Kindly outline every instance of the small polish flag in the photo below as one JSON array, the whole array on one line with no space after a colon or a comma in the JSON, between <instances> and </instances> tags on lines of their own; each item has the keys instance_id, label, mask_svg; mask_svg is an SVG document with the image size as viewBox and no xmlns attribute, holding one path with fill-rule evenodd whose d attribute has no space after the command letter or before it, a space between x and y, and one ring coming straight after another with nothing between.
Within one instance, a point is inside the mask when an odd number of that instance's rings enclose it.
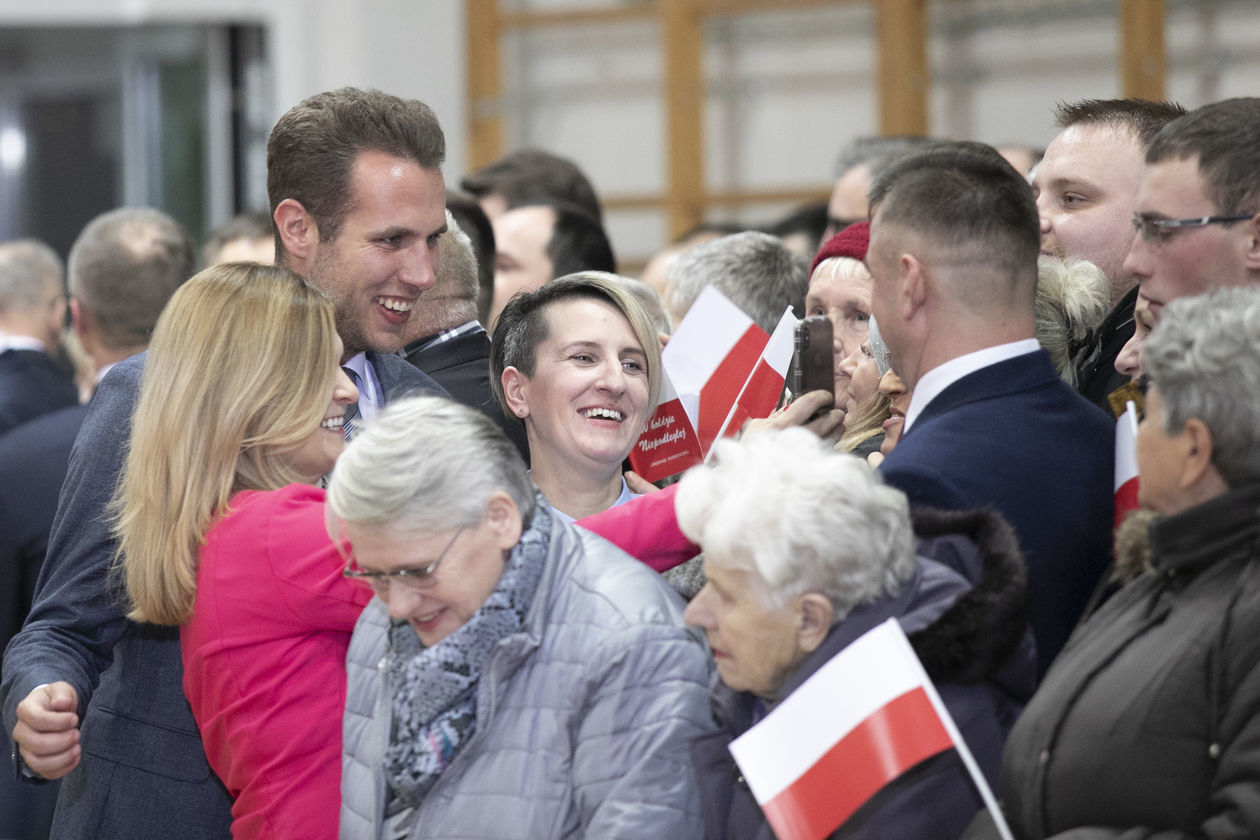
<instances>
[{"instance_id":1,"label":"small polish flag","mask_svg":"<svg viewBox=\"0 0 1260 840\"><path fill-rule=\"evenodd\" d=\"M662 353L663 381L660 403L629 456L634 471L650 482L673 475L701 462L724 429L736 402L761 359L769 337L742 310L711 285L701 292ZM763 416L774 409L772 404Z\"/></svg>"},{"instance_id":2,"label":"small polish flag","mask_svg":"<svg viewBox=\"0 0 1260 840\"><path fill-rule=\"evenodd\" d=\"M1114 523L1118 526L1128 514L1139 507L1138 498L1139 481L1136 457L1136 439L1138 427L1138 417L1134 401L1128 401L1125 413L1117 419L1115 447L1114 486Z\"/></svg>"},{"instance_id":3,"label":"small polish flag","mask_svg":"<svg viewBox=\"0 0 1260 840\"><path fill-rule=\"evenodd\" d=\"M794 348L795 328L797 322L792 309L788 307L777 325L751 374L745 382L720 431L719 437L735 436L749 419L767 417L772 413L780 398L791 361Z\"/></svg>"},{"instance_id":4,"label":"small polish flag","mask_svg":"<svg viewBox=\"0 0 1260 840\"><path fill-rule=\"evenodd\" d=\"M957 749L1004 839L1012 838L990 789L897 621L891 618L843 649L760 722L730 744L730 750L779 840L818 840L832 833L881 788L923 760L951 748Z\"/></svg>"}]
</instances>

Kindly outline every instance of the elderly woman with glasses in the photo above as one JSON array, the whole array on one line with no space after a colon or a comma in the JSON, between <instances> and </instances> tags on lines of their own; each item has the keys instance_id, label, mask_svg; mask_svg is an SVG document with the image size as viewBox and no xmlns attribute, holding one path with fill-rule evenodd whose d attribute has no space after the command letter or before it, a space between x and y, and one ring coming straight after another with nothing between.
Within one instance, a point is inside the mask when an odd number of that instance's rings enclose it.
<instances>
[{"instance_id":1,"label":"elderly woman with glasses","mask_svg":"<svg viewBox=\"0 0 1260 840\"><path fill-rule=\"evenodd\" d=\"M693 751L708 839L771 840L772 832L733 762L728 746L863 634L891 618L901 623L986 775L996 777L1004 736L1031 688L1035 665L1025 630L1023 565L1013 533L997 514L982 512L916 514L914 528L905 495L883 483L861 460L836 451L807 431L791 429L720 442L710 463L685 475L675 500L681 529L703 547L707 583L686 608L684 619L706 633L720 678L711 691L719 732L697 739ZM958 836L981 804L956 754L943 754L928 760L893 782L849 818L836 837L941 840Z\"/></svg>"},{"instance_id":2,"label":"elderly woman with glasses","mask_svg":"<svg viewBox=\"0 0 1260 840\"><path fill-rule=\"evenodd\" d=\"M1016 838L1260 838L1260 288L1246 286L1171 302L1144 344L1143 367L1151 383L1136 444L1141 503L1148 513L1123 524L1117 539L1121 588L1078 626L1010 736L1001 773L1005 811ZM998 836L992 826L977 824L969 837Z\"/></svg>"},{"instance_id":3,"label":"elderly woman with glasses","mask_svg":"<svg viewBox=\"0 0 1260 840\"><path fill-rule=\"evenodd\" d=\"M448 401L424 397L391 406L349 446L329 484L328 532L347 547L347 574L368 584L376 597L360 616L348 653L341 824L341 838L689 838L701 835L699 805L688 759L689 741L711 729L707 696L709 669L704 647L681 626L681 604L656 574L603 540L564 522L536 490L518 453L483 414Z\"/></svg>"}]
</instances>

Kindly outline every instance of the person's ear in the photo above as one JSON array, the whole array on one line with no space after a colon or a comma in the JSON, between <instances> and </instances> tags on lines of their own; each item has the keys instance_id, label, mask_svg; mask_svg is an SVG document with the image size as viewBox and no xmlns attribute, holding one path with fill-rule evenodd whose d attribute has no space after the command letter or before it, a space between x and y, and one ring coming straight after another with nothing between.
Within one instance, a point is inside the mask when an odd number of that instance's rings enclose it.
<instances>
[{"instance_id":1,"label":"person's ear","mask_svg":"<svg viewBox=\"0 0 1260 840\"><path fill-rule=\"evenodd\" d=\"M511 549L520 541L523 530L523 522L521 514L512 498L504 491L496 491L489 500L486 511L486 520L494 534L497 547L505 551Z\"/></svg>"},{"instance_id":2,"label":"person's ear","mask_svg":"<svg viewBox=\"0 0 1260 840\"><path fill-rule=\"evenodd\" d=\"M288 265L296 270L300 266L308 266L314 259L319 245L319 230L314 218L308 213L302 204L294 199L285 199L279 203L272 216L285 250L289 258ZM277 264L281 263L280 257L277 253Z\"/></svg>"},{"instance_id":3,"label":"person's ear","mask_svg":"<svg viewBox=\"0 0 1260 840\"><path fill-rule=\"evenodd\" d=\"M902 314L906 320L910 320L925 304L927 295L928 279L926 268L920 260L912 254L907 253L902 255L899 261L899 267L902 278L901 300Z\"/></svg>"},{"instance_id":4,"label":"person's ear","mask_svg":"<svg viewBox=\"0 0 1260 840\"><path fill-rule=\"evenodd\" d=\"M1179 485L1188 489L1217 477L1215 467L1212 462L1213 444L1210 433L1203 421L1198 418L1190 418L1181 433L1183 438L1184 456Z\"/></svg>"},{"instance_id":5,"label":"person's ear","mask_svg":"<svg viewBox=\"0 0 1260 840\"><path fill-rule=\"evenodd\" d=\"M1247 247L1244 259L1244 265L1247 270L1260 273L1260 212L1242 224L1246 227Z\"/></svg>"},{"instance_id":6,"label":"person's ear","mask_svg":"<svg viewBox=\"0 0 1260 840\"><path fill-rule=\"evenodd\" d=\"M82 309L80 302L77 298L71 297L68 302L71 315L72 327L75 333L79 338L81 343L90 331L90 327L88 313Z\"/></svg>"},{"instance_id":7,"label":"person's ear","mask_svg":"<svg viewBox=\"0 0 1260 840\"><path fill-rule=\"evenodd\" d=\"M798 605L798 647L806 654L811 653L823 643L831 627L834 616L834 610L830 600L820 593L808 592L801 596Z\"/></svg>"},{"instance_id":8,"label":"person's ear","mask_svg":"<svg viewBox=\"0 0 1260 840\"><path fill-rule=\"evenodd\" d=\"M529 379L515 367L507 366L501 376L501 383L505 398L510 411L517 417L523 419L529 416L528 391Z\"/></svg>"}]
</instances>

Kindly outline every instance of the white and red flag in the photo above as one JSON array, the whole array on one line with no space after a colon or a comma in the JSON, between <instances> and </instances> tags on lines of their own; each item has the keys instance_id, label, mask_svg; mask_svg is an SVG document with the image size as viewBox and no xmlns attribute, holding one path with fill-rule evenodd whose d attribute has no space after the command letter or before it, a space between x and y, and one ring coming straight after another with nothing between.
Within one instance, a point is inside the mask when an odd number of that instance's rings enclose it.
<instances>
[{"instance_id":1,"label":"white and red flag","mask_svg":"<svg viewBox=\"0 0 1260 840\"><path fill-rule=\"evenodd\" d=\"M1139 479L1136 458L1136 439L1139 419L1134 401L1128 401L1125 413L1117 419L1114 468L1114 523L1118 526L1129 513L1139 507L1138 498Z\"/></svg>"},{"instance_id":2,"label":"white and red flag","mask_svg":"<svg viewBox=\"0 0 1260 840\"><path fill-rule=\"evenodd\" d=\"M794 349L795 328L797 321L789 307L784 313L735 401L720 432L718 437L735 435L749 419L766 417L773 412L783 390Z\"/></svg>"},{"instance_id":3,"label":"white and red flag","mask_svg":"<svg viewBox=\"0 0 1260 840\"><path fill-rule=\"evenodd\" d=\"M1003 836L1011 837L989 788L897 621L892 618L857 639L820 669L755 726L731 743L730 751L779 840L818 840L831 834L880 789L922 761L948 749L957 748Z\"/></svg>"},{"instance_id":4,"label":"white and red flag","mask_svg":"<svg viewBox=\"0 0 1260 840\"><path fill-rule=\"evenodd\" d=\"M767 416L774 409L791 354L791 335L789 331L786 357L780 361L779 346L740 309L711 285L702 291L662 353L663 380L660 404L630 454L631 465L638 474L652 482L678 473L705 460L715 440L740 428L732 422L740 405L748 417ZM767 406L764 394L773 389L774 395Z\"/></svg>"}]
</instances>

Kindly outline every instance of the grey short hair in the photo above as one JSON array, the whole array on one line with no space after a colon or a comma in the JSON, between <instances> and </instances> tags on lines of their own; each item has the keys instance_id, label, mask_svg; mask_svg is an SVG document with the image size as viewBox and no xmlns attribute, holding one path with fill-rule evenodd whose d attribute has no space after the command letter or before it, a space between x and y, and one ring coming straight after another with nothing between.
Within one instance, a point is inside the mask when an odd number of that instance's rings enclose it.
<instances>
[{"instance_id":1,"label":"grey short hair","mask_svg":"<svg viewBox=\"0 0 1260 840\"><path fill-rule=\"evenodd\" d=\"M757 572L765 584L764 601L773 609L804 592L819 592L831 601L838 621L856 607L897 591L916 569L915 544L905 494L889 486L860 459L835 451L807 430L792 428L717 443L712 461L685 474L675 501L680 529L705 550L706 561Z\"/></svg>"},{"instance_id":2,"label":"grey short hair","mask_svg":"<svg viewBox=\"0 0 1260 840\"><path fill-rule=\"evenodd\" d=\"M364 424L338 461L328 486L327 503L338 520L394 533L416 533L479 522L493 493L504 491L512 498L526 523L535 508L535 490L518 450L483 413L445 398L425 396L405 399L389 405L375 421Z\"/></svg>"},{"instance_id":3,"label":"grey short hair","mask_svg":"<svg viewBox=\"0 0 1260 840\"><path fill-rule=\"evenodd\" d=\"M148 344L159 315L174 291L193 274L196 256L195 243L186 228L166 213L148 207L126 207L107 212L90 221L76 240L69 253L68 272L70 294L93 316L103 342L113 349L124 349Z\"/></svg>"},{"instance_id":4,"label":"grey short hair","mask_svg":"<svg viewBox=\"0 0 1260 840\"><path fill-rule=\"evenodd\" d=\"M63 275L64 271L61 259L53 249L41 241L34 239L20 239L0 244L0 314L11 312L33 312L44 309L56 295L64 292Z\"/></svg>"},{"instance_id":5,"label":"grey short hair","mask_svg":"<svg viewBox=\"0 0 1260 840\"><path fill-rule=\"evenodd\" d=\"M1165 429L1170 432L1179 432L1192 417L1204 422L1213 440L1212 462L1231 488L1260 478L1260 287L1247 286L1222 289L1196 297L1175 299L1164 309L1160 322L1147 338L1143 348L1143 369L1159 391L1163 402Z\"/></svg>"},{"instance_id":6,"label":"grey short hair","mask_svg":"<svg viewBox=\"0 0 1260 840\"><path fill-rule=\"evenodd\" d=\"M747 231L729 235L691 247L679 256L667 269L668 309L680 315L690 309L705 287L713 285L768 333L773 332L787 307L791 305L798 317L803 317L805 297L809 282L808 265L804 258L794 254L777 237L758 231Z\"/></svg>"},{"instance_id":7,"label":"grey short hair","mask_svg":"<svg viewBox=\"0 0 1260 840\"><path fill-rule=\"evenodd\" d=\"M1042 347L1047 350L1058 373L1065 382L1075 387L1076 375L1071 356L1072 348L1080 344L1105 318L1109 309L1109 285L1103 272L1092 263L1082 260L1065 260L1044 254L1038 261L1038 279L1034 305L1036 338Z\"/></svg>"},{"instance_id":8,"label":"grey short hair","mask_svg":"<svg viewBox=\"0 0 1260 840\"><path fill-rule=\"evenodd\" d=\"M438 238L434 286L418 300L404 334L406 342L428 337L477 319L477 307L480 284L477 260L470 237L461 228L450 209L445 212L447 231Z\"/></svg>"},{"instance_id":9,"label":"grey short hair","mask_svg":"<svg viewBox=\"0 0 1260 840\"><path fill-rule=\"evenodd\" d=\"M873 178L887 164L899 156L914 150L931 141L928 137L914 135L893 135L891 136L860 136L855 138L840 151L834 164L833 175L837 179L858 165L867 164L871 166Z\"/></svg>"}]
</instances>

